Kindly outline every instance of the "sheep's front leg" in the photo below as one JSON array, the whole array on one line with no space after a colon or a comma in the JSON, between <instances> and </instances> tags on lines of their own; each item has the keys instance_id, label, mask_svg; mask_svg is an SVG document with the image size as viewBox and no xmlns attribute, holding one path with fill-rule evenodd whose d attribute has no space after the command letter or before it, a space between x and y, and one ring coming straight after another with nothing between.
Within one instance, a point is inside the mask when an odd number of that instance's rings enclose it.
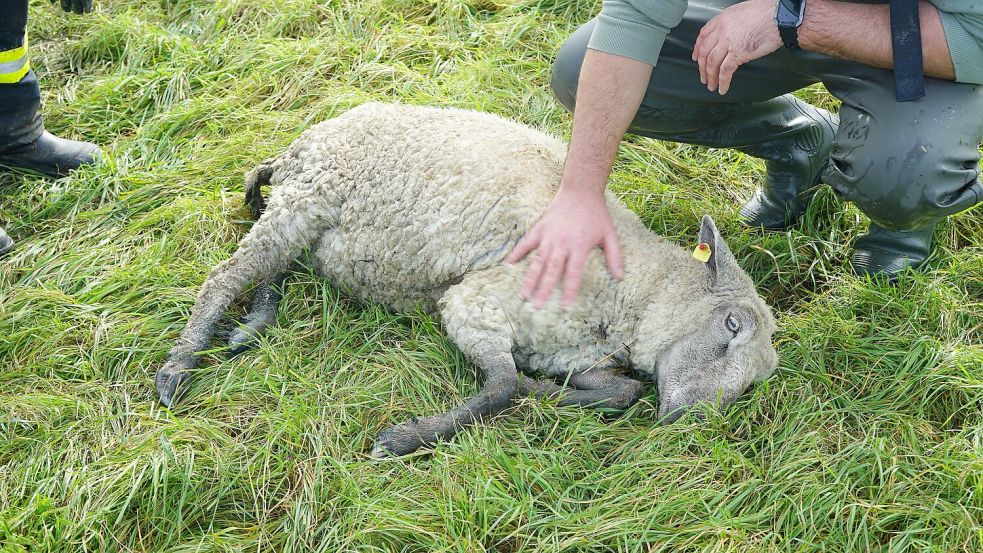
<instances>
[{"instance_id":1,"label":"sheep's front leg","mask_svg":"<svg viewBox=\"0 0 983 553\"><path fill-rule=\"evenodd\" d=\"M467 357L477 365L483 376L483 385L479 393L460 406L440 415L417 419L386 429L378 435L372 454L375 459L392 455L404 455L451 437L463 428L482 418L493 416L510 406L517 390L518 374L512 352L513 337L508 333L508 318L491 293L492 300L483 299L489 296L486 290L477 290L472 287L475 283L470 277L450 288L441 300L442 321L448 335Z\"/></svg>"},{"instance_id":2,"label":"sheep's front leg","mask_svg":"<svg viewBox=\"0 0 983 553\"><path fill-rule=\"evenodd\" d=\"M518 378L515 366L510 353L501 352L484 356L477 362L484 376L484 381L481 391L462 405L440 415L415 419L384 430L378 435L371 455L375 458L406 455L426 446L432 445L438 441L449 439L462 429L483 418L495 415L508 407L515 396Z\"/></svg>"},{"instance_id":3,"label":"sheep's front leg","mask_svg":"<svg viewBox=\"0 0 983 553\"><path fill-rule=\"evenodd\" d=\"M264 335L267 329L275 323L279 305L283 296L283 290L288 273L282 272L268 280L261 283L255 288L251 309L241 324L234 329L230 335L229 340L230 356L236 356L254 346L257 341Z\"/></svg>"},{"instance_id":4,"label":"sheep's front leg","mask_svg":"<svg viewBox=\"0 0 983 553\"><path fill-rule=\"evenodd\" d=\"M576 405L586 407L600 407L621 410L625 410L638 401L644 392L644 383L623 375L615 373L613 369L589 369L589 370L571 375L568 383L577 389L571 389L557 384L550 380L537 380L525 377L520 381L518 395L523 396L543 397L553 399L559 398L559 406Z\"/></svg>"}]
</instances>

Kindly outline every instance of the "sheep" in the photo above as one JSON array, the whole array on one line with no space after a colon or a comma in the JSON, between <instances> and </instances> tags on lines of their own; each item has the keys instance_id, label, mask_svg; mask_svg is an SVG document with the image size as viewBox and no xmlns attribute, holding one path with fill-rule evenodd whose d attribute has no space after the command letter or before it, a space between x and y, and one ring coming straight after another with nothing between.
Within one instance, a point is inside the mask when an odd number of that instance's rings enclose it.
<instances>
[{"instance_id":1,"label":"sheep","mask_svg":"<svg viewBox=\"0 0 983 553\"><path fill-rule=\"evenodd\" d=\"M658 383L660 420L670 423L695 404L729 405L753 382L769 377L779 362L770 340L777 326L769 308L735 260L710 217L704 216L698 238L703 259L653 233L609 191L606 200L622 245L626 273L620 282L609 275L597 250L589 258L579 298L571 307L561 307L558 294L539 310L519 294L529 260L510 265L502 261L539 217L558 188L565 154L565 143L544 133L490 114L455 109L368 103L307 129L283 154L262 163L246 175L246 199L258 219L231 257L214 268L203 284L185 329L155 379L162 404L172 406L228 304L251 282L258 282L250 313L228 340L233 354L248 348L274 321L287 268L296 261L310 265L339 289L397 311L423 310L439 314L447 336L484 374L478 395L444 414L404 422L378 433L371 456L404 455L449 438L465 426L505 410L517 396L547 397L563 405L598 406L622 411L641 399L645 383L630 376L631 372ZM264 184L273 184L267 203L259 191Z\"/></svg>"}]
</instances>

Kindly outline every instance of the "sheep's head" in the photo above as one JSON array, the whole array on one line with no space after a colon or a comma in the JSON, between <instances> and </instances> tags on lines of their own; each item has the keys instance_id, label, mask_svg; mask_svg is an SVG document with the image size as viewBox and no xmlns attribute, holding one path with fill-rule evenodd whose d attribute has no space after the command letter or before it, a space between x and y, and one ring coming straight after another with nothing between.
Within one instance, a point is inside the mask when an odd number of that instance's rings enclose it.
<instances>
[{"instance_id":1,"label":"sheep's head","mask_svg":"<svg viewBox=\"0 0 983 553\"><path fill-rule=\"evenodd\" d=\"M670 288L691 291L692 298L679 297L679 302L660 302L647 308L635 346L643 363L635 366L641 370L650 371L658 383L660 419L671 423L693 406L709 404L722 408L733 402L754 382L764 380L776 369L778 358L770 340L777 327L770 309L757 293L752 280L739 266L709 216L704 216L694 263L704 266L680 277L691 281L694 274L699 282L674 283Z\"/></svg>"}]
</instances>

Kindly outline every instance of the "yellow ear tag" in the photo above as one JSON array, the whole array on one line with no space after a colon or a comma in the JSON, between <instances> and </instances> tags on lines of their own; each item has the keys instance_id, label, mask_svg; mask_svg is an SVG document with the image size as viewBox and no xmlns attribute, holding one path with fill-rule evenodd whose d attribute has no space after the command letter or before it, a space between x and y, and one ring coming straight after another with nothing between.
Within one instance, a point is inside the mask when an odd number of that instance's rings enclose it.
<instances>
[{"instance_id":1,"label":"yellow ear tag","mask_svg":"<svg viewBox=\"0 0 983 553\"><path fill-rule=\"evenodd\" d=\"M705 263L709 261L712 252L710 246L706 242L702 242L693 250L693 257L698 260Z\"/></svg>"}]
</instances>

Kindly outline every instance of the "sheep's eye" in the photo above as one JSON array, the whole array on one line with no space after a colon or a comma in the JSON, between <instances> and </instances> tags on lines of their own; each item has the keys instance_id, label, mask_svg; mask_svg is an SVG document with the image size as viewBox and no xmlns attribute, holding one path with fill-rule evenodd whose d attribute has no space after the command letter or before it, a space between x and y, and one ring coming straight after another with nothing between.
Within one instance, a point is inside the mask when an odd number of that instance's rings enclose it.
<instances>
[{"instance_id":1,"label":"sheep's eye","mask_svg":"<svg viewBox=\"0 0 983 553\"><path fill-rule=\"evenodd\" d=\"M728 314L725 320L725 324L728 330L736 335L741 329L741 324L739 320L732 314Z\"/></svg>"}]
</instances>

